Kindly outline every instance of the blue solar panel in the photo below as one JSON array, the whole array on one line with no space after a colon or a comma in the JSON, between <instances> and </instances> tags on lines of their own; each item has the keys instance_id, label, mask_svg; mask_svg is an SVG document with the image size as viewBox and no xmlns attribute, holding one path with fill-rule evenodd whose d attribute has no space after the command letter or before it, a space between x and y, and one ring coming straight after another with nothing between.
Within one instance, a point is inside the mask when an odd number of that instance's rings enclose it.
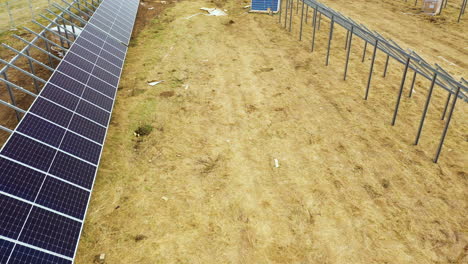
<instances>
[{"instance_id":1,"label":"blue solar panel","mask_svg":"<svg viewBox=\"0 0 468 264\"><path fill-rule=\"evenodd\" d=\"M93 89L89 88L87 88L84 92L83 96L82 98L104 109L108 111L111 111L113 104L113 100L107 96Z\"/></svg>"},{"instance_id":2,"label":"blue solar panel","mask_svg":"<svg viewBox=\"0 0 468 264\"><path fill-rule=\"evenodd\" d=\"M87 55L92 56L93 53L97 59L98 56L101 49L101 48L91 41L88 40L84 38L78 38L75 42L75 43L70 50L74 52L76 51L77 54L84 55L83 57L86 58ZM81 53L83 49L87 50L83 53ZM93 60L89 60L91 61L95 60L94 58Z\"/></svg>"},{"instance_id":3,"label":"blue solar panel","mask_svg":"<svg viewBox=\"0 0 468 264\"><path fill-rule=\"evenodd\" d=\"M103 80L108 83L114 86L117 86L119 81L119 78L106 71L99 67L95 67L92 73L95 76L99 77L99 79Z\"/></svg>"},{"instance_id":4,"label":"blue solar panel","mask_svg":"<svg viewBox=\"0 0 468 264\"><path fill-rule=\"evenodd\" d=\"M94 26L105 32L109 32L110 28L109 26L108 26L103 22L98 19L92 19L94 20L90 20L90 23ZM97 36L99 36L98 34ZM102 34L101 36L103 36Z\"/></svg>"},{"instance_id":5,"label":"blue solar panel","mask_svg":"<svg viewBox=\"0 0 468 264\"><path fill-rule=\"evenodd\" d=\"M100 29L100 28L92 24L87 24L86 30L91 34L96 37L102 40L104 45L104 43L108 36L108 34ZM98 45L101 46L102 48L102 45Z\"/></svg>"},{"instance_id":6,"label":"blue solar panel","mask_svg":"<svg viewBox=\"0 0 468 264\"><path fill-rule=\"evenodd\" d=\"M5 240L0 239L0 263L6 263L11 253L14 246L14 244ZM31 261L30 263L32 263Z\"/></svg>"},{"instance_id":7,"label":"blue solar panel","mask_svg":"<svg viewBox=\"0 0 468 264\"><path fill-rule=\"evenodd\" d=\"M64 127L67 127L71 118L73 114L72 112L64 108L53 103L43 99L39 97L31 107L30 111L35 114L40 116L52 122Z\"/></svg>"},{"instance_id":8,"label":"blue solar panel","mask_svg":"<svg viewBox=\"0 0 468 264\"><path fill-rule=\"evenodd\" d=\"M85 118L78 115L75 115L73 118L69 127L70 130L75 132L94 141L102 144L104 140L106 129L103 127Z\"/></svg>"},{"instance_id":9,"label":"blue solar panel","mask_svg":"<svg viewBox=\"0 0 468 264\"><path fill-rule=\"evenodd\" d=\"M77 45L73 45L70 51L76 54L92 63L95 63L98 57L98 55L94 52L99 52L100 48L97 47L88 43L86 43L87 41L83 39L81 43Z\"/></svg>"},{"instance_id":10,"label":"blue solar panel","mask_svg":"<svg viewBox=\"0 0 468 264\"><path fill-rule=\"evenodd\" d=\"M252 0L251 9L251 10L256 11L267 11L269 7L271 11L274 12L278 11L278 2L281 0Z\"/></svg>"},{"instance_id":11,"label":"blue solar panel","mask_svg":"<svg viewBox=\"0 0 468 264\"><path fill-rule=\"evenodd\" d=\"M102 47L104 45L104 41L101 39L97 37L89 32L85 30L80 34L80 38L82 38L87 41L94 44L95 46Z\"/></svg>"},{"instance_id":12,"label":"blue solar panel","mask_svg":"<svg viewBox=\"0 0 468 264\"><path fill-rule=\"evenodd\" d=\"M63 89L56 86L50 83L43 88L43 89L41 93L41 96L46 98L70 110L75 110L79 100L79 99L80 98L68 92Z\"/></svg>"},{"instance_id":13,"label":"blue solar panel","mask_svg":"<svg viewBox=\"0 0 468 264\"><path fill-rule=\"evenodd\" d=\"M81 227L81 223L71 219L37 207L33 207L20 236L19 241L61 254L68 257L73 257L77 240Z\"/></svg>"},{"instance_id":14,"label":"blue solar panel","mask_svg":"<svg viewBox=\"0 0 468 264\"><path fill-rule=\"evenodd\" d=\"M92 70L94 66L93 63L92 63L73 53L69 53L62 59L67 62L68 62L76 67L80 68L82 70L88 72L86 73L91 73Z\"/></svg>"},{"instance_id":15,"label":"blue solar panel","mask_svg":"<svg viewBox=\"0 0 468 264\"><path fill-rule=\"evenodd\" d=\"M112 45L106 43L103 49L108 52L112 54L122 60L124 59L125 55L125 50L123 51L119 49ZM117 65L115 66L119 66L121 65Z\"/></svg>"},{"instance_id":16,"label":"blue solar panel","mask_svg":"<svg viewBox=\"0 0 468 264\"><path fill-rule=\"evenodd\" d=\"M111 115L107 112L85 101L81 101L78 106L77 111L77 113L94 121L104 126L107 126L108 121Z\"/></svg>"},{"instance_id":17,"label":"blue solar panel","mask_svg":"<svg viewBox=\"0 0 468 264\"><path fill-rule=\"evenodd\" d=\"M19 126L18 125L17 131L55 147L58 147L62 139L65 132L65 129L59 127L50 122L35 116L31 114L26 114Z\"/></svg>"},{"instance_id":18,"label":"blue solar panel","mask_svg":"<svg viewBox=\"0 0 468 264\"><path fill-rule=\"evenodd\" d=\"M17 239L21 231L23 224L29 213L32 205L26 203L10 197L0 194L0 235L8 238Z\"/></svg>"},{"instance_id":19,"label":"blue solar panel","mask_svg":"<svg viewBox=\"0 0 468 264\"><path fill-rule=\"evenodd\" d=\"M60 147L64 151L71 154L83 159L96 165L98 162L101 150L101 146L95 143L73 133L67 132Z\"/></svg>"},{"instance_id":20,"label":"blue solar panel","mask_svg":"<svg viewBox=\"0 0 468 264\"><path fill-rule=\"evenodd\" d=\"M16 246L10 259L9 263L20 264L71 264L72 261L62 258L40 251L20 245L16 245ZM3 263L5 262L0 262Z\"/></svg>"},{"instance_id":21,"label":"blue solar panel","mask_svg":"<svg viewBox=\"0 0 468 264\"><path fill-rule=\"evenodd\" d=\"M56 152L56 150L43 144L28 138L15 133L10 138L8 143L4 147L0 153L4 155L15 160L17 160L40 170L47 171Z\"/></svg>"},{"instance_id":22,"label":"blue solar panel","mask_svg":"<svg viewBox=\"0 0 468 264\"><path fill-rule=\"evenodd\" d=\"M75 158L62 152L58 152L56 157L49 172L53 175L57 177L73 183L88 189L91 189L94 177L96 171L96 167L90 164Z\"/></svg>"},{"instance_id":23,"label":"blue solar panel","mask_svg":"<svg viewBox=\"0 0 468 264\"><path fill-rule=\"evenodd\" d=\"M105 59L115 65L119 67L122 67L123 65L123 61L117 57L116 56L116 55L110 53L105 50L104 49L101 53L101 57Z\"/></svg>"},{"instance_id":24,"label":"blue solar panel","mask_svg":"<svg viewBox=\"0 0 468 264\"><path fill-rule=\"evenodd\" d=\"M5 264L21 263L68 264L72 263L80 234L102 149L121 72L139 3L139 0L103 0L95 15L85 27L37 98L1 150L0 154L0 263Z\"/></svg>"},{"instance_id":25,"label":"blue solar panel","mask_svg":"<svg viewBox=\"0 0 468 264\"><path fill-rule=\"evenodd\" d=\"M43 174L34 170L6 159L0 157L0 191L6 193L10 194L17 197L31 201L35 201L34 200L45 177L45 174Z\"/></svg>"},{"instance_id":26,"label":"blue solar panel","mask_svg":"<svg viewBox=\"0 0 468 264\"><path fill-rule=\"evenodd\" d=\"M88 199L90 193L89 192L69 184L58 180L51 177L48 177L45 181L40 193L37 199L36 203L55 210L65 214L79 219L83 219Z\"/></svg>"},{"instance_id":27,"label":"blue solar panel","mask_svg":"<svg viewBox=\"0 0 468 264\"><path fill-rule=\"evenodd\" d=\"M91 76L89 81L87 85L100 92L112 98L114 98L116 91L116 87L109 84L93 76Z\"/></svg>"},{"instance_id":28,"label":"blue solar panel","mask_svg":"<svg viewBox=\"0 0 468 264\"><path fill-rule=\"evenodd\" d=\"M63 60L59 67L56 70L68 76L73 78L78 81L82 83L86 83L89 77L89 73L86 72L69 63L64 60Z\"/></svg>"},{"instance_id":29,"label":"blue solar panel","mask_svg":"<svg viewBox=\"0 0 468 264\"><path fill-rule=\"evenodd\" d=\"M50 83L54 84L59 87L71 93L79 96L82 92L85 86L85 85L64 75L64 74L57 72L55 72L51 78Z\"/></svg>"}]
</instances>

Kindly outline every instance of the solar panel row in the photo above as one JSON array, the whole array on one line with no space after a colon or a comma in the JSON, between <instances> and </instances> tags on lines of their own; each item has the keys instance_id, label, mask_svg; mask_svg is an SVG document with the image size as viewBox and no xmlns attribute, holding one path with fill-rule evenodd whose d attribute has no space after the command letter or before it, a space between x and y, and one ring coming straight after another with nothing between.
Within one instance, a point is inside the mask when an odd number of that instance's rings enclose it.
<instances>
[{"instance_id":1,"label":"solar panel row","mask_svg":"<svg viewBox=\"0 0 468 264\"><path fill-rule=\"evenodd\" d=\"M140 0L104 0L93 15L31 107L0 152L0 263L72 263L76 250L111 114L118 85Z\"/></svg>"}]
</instances>

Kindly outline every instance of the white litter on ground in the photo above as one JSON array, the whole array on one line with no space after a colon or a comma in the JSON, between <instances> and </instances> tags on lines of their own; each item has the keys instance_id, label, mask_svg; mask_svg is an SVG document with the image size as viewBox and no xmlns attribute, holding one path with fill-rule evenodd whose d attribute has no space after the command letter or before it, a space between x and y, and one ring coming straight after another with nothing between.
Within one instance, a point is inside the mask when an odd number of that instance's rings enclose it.
<instances>
[{"instance_id":1,"label":"white litter on ground","mask_svg":"<svg viewBox=\"0 0 468 264\"><path fill-rule=\"evenodd\" d=\"M187 18L187 20L192 18L193 17L203 14L204 13L198 13L194 14L185 18L186 20Z\"/></svg>"},{"instance_id":2,"label":"white litter on ground","mask_svg":"<svg viewBox=\"0 0 468 264\"><path fill-rule=\"evenodd\" d=\"M209 16L225 16L228 14L226 13L222 10L215 8L206 8L204 7L199 9L206 11L207 11Z\"/></svg>"},{"instance_id":3,"label":"white litter on ground","mask_svg":"<svg viewBox=\"0 0 468 264\"><path fill-rule=\"evenodd\" d=\"M160 83L164 82L164 80L160 80L162 81L155 81L149 82L147 83L151 86L154 86Z\"/></svg>"},{"instance_id":4,"label":"white litter on ground","mask_svg":"<svg viewBox=\"0 0 468 264\"><path fill-rule=\"evenodd\" d=\"M279 163L278 159L274 159L275 167L275 168L279 168Z\"/></svg>"},{"instance_id":5,"label":"white litter on ground","mask_svg":"<svg viewBox=\"0 0 468 264\"><path fill-rule=\"evenodd\" d=\"M73 31L73 27L69 25L66 25L65 27L68 32L75 32L76 35L80 35L82 31L82 28L75 26ZM59 32L59 30L63 33L64 31L63 26L60 26L60 28L54 27L50 29L52 31Z\"/></svg>"},{"instance_id":6,"label":"white litter on ground","mask_svg":"<svg viewBox=\"0 0 468 264\"><path fill-rule=\"evenodd\" d=\"M445 61L451 65L452 66L458 66L456 64L452 62L441 56L439 56L437 57Z\"/></svg>"}]
</instances>

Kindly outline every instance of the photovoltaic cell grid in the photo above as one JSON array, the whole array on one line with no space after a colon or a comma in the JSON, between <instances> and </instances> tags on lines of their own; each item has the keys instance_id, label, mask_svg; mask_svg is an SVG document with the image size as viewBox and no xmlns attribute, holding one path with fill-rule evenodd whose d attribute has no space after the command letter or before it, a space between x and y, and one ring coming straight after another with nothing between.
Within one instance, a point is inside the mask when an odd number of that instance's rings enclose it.
<instances>
[{"instance_id":1,"label":"photovoltaic cell grid","mask_svg":"<svg viewBox=\"0 0 468 264\"><path fill-rule=\"evenodd\" d=\"M0 152L0 264L27 263L72 263L74 258L97 169L120 77L140 0L103 0L48 82Z\"/></svg>"},{"instance_id":2,"label":"photovoltaic cell grid","mask_svg":"<svg viewBox=\"0 0 468 264\"><path fill-rule=\"evenodd\" d=\"M271 12L277 12L279 9L279 4L281 0L252 0L251 3L251 11L263 12L267 12L269 8Z\"/></svg>"}]
</instances>

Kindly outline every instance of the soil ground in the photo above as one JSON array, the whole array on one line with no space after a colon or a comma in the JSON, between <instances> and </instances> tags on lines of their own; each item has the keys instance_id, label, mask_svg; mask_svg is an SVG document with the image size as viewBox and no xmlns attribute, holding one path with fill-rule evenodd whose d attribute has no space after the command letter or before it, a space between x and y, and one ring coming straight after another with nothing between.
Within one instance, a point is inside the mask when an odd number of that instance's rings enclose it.
<instances>
[{"instance_id":1,"label":"soil ground","mask_svg":"<svg viewBox=\"0 0 468 264\"><path fill-rule=\"evenodd\" d=\"M278 17L261 14L248 14L242 7L248 2L232 1L185 1L169 5L162 13L140 13L137 31L130 47L109 132L77 256L76 263L92 263L98 254L106 253L106 263L412 263L468 263L467 191L468 138L465 102L458 104L440 162L435 165L432 160L444 123L440 119L446 93L439 88L435 89L420 145L412 146L430 81L418 78L413 98L407 98L408 80L396 127L390 124L403 66L392 61L388 77L382 77L385 55L378 54L369 101L362 100L367 80L370 56L361 64L363 41L356 40L353 46L348 81L343 81L345 31L337 28L333 42L329 67L324 66L329 23L323 19L315 51L310 53L310 23L306 25L303 42L297 40L297 20L290 34L278 24ZM432 63L439 59L435 51L458 66L449 69L456 75L466 76L466 34L466 24L434 23L419 16L402 15L388 6L388 2L356 0L352 5L335 5L340 11L397 40L404 47L413 47ZM228 17L191 16L200 12L199 7L213 7L217 5L228 10ZM164 80L160 85L148 86L147 81ZM144 9L157 4L145 1Z\"/></svg>"}]
</instances>

